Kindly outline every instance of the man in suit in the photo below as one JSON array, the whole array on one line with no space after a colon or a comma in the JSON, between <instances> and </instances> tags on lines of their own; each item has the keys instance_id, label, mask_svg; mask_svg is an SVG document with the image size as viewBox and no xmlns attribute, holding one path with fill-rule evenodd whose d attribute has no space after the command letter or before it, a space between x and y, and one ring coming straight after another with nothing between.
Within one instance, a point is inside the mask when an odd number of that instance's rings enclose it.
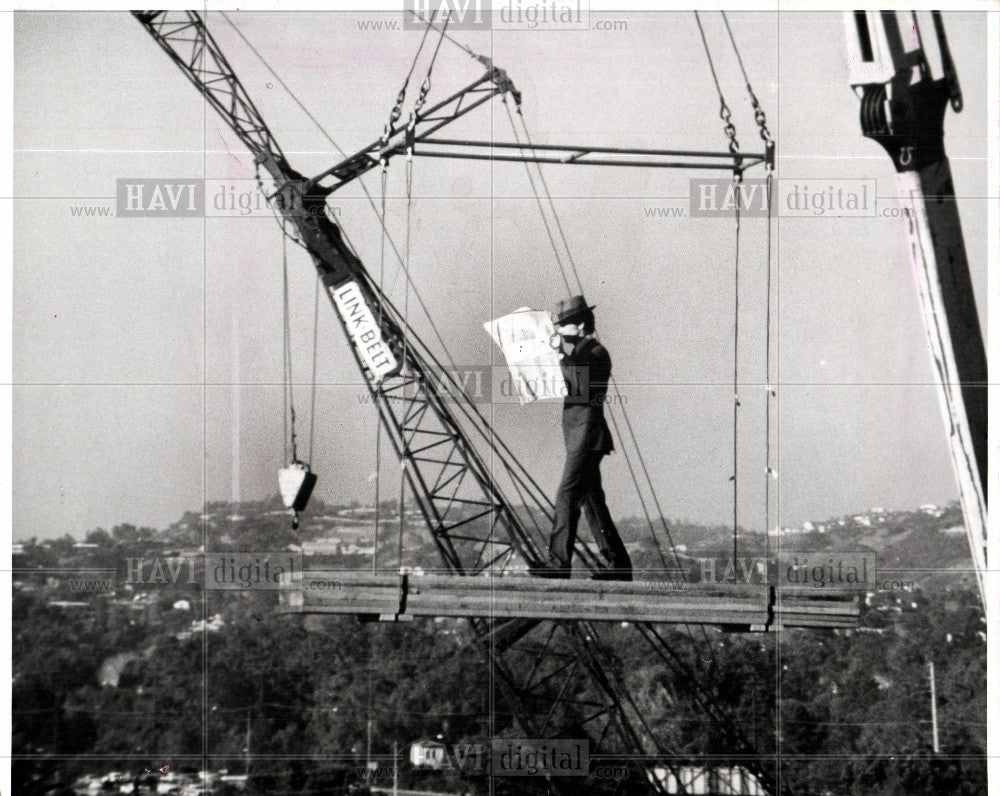
<instances>
[{"instance_id":1,"label":"man in suit","mask_svg":"<svg viewBox=\"0 0 1000 796\"><path fill-rule=\"evenodd\" d=\"M632 580L631 561L610 515L601 483L600 466L602 458L613 450L613 440L604 415L604 404L611 372L611 360L607 350L595 339L594 306L588 306L583 296L574 296L558 304L553 316L566 389L562 417L566 454L564 469L556 498L555 517L546 566L536 573L551 577L569 577L581 507L608 568L594 577L618 580Z\"/></svg>"}]
</instances>

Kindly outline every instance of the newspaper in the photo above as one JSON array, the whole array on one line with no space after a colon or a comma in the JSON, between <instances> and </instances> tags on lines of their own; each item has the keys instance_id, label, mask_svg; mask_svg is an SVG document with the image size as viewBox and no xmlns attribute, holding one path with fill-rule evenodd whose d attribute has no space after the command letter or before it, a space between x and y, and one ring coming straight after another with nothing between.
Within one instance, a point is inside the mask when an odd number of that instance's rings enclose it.
<instances>
[{"instance_id":1,"label":"newspaper","mask_svg":"<svg viewBox=\"0 0 1000 796\"><path fill-rule=\"evenodd\" d=\"M511 395L517 395L522 405L540 400L553 399L562 400L565 391L558 353L550 346L550 341L555 332L549 313L524 307L509 314L485 323L484 327L502 351L507 364L511 380Z\"/></svg>"}]
</instances>

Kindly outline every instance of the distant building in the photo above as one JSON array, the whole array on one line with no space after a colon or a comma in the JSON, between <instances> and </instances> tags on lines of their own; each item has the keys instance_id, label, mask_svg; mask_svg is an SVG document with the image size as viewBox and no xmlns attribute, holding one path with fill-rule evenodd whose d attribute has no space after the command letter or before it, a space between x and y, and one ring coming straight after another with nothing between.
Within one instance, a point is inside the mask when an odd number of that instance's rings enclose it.
<instances>
[{"instance_id":1,"label":"distant building","mask_svg":"<svg viewBox=\"0 0 1000 796\"><path fill-rule=\"evenodd\" d=\"M445 768L447 757L445 745L437 741L428 739L422 739L410 745L410 762L415 767L439 770Z\"/></svg>"},{"instance_id":2,"label":"distant building","mask_svg":"<svg viewBox=\"0 0 1000 796\"><path fill-rule=\"evenodd\" d=\"M207 621L199 619L191 622L190 629L178 632L175 636L178 640L186 640L191 638L195 633L206 632L219 632L225 624L220 614L216 614Z\"/></svg>"},{"instance_id":3,"label":"distant building","mask_svg":"<svg viewBox=\"0 0 1000 796\"><path fill-rule=\"evenodd\" d=\"M341 512L344 515L354 517L375 517L375 509L367 507L358 507L356 508L352 508L346 509ZM386 516L384 512L382 516Z\"/></svg>"},{"instance_id":4,"label":"distant building","mask_svg":"<svg viewBox=\"0 0 1000 796\"><path fill-rule=\"evenodd\" d=\"M154 624L159 620L159 605L156 599L145 593L134 594L131 599L123 598L115 598L108 601L108 608L109 618L113 621L125 621L131 624L139 623ZM126 584L127 591L131 584Z\"/></svg>"},{"instance_id":5,"label":"distant building","mask_svg":"<svg viewBox=\"0 0 1000 796\"><path fill-rule=\"evenodd\" d=\"M375 553L375 545L362 545L351 543L347 544L342 544L340 547L340 553L343 555L357 555L370 556Z\"/></svg>"},{"instance_id":6,"label":"distant building","mask_svg":"<svg viewBox=\"0 0 1000 796\"><path fill-rule=\"evenodd\" d=\"M340 553L341 538L334 536L329 536L309 541L304 541L301 546L302 553L307 556L316 554L325 555L335 555Z\"/></svg>"}]
</instances>

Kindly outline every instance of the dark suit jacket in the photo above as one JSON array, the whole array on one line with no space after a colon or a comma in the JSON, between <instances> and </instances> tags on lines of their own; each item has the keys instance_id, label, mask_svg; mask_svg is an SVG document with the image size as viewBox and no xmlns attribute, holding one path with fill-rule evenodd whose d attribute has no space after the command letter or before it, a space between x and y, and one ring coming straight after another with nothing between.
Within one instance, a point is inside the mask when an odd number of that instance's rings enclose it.
<instances>
[{"instance_id":1,"label":"dark suit jacket","mask_svg":"<svg viewBox=\"0 0 1000 796\"><path fill-rule=\"evenodd\" d=\"M571 354L564 354L561 364L567 391L564 401L562 423L567 452L582 451L601 451L606 453L613 450L613 440L605 418L603 409L611 371L611 359L606 349L593 337L586 337L577 345Z\"/></svg>"}]
</instances>

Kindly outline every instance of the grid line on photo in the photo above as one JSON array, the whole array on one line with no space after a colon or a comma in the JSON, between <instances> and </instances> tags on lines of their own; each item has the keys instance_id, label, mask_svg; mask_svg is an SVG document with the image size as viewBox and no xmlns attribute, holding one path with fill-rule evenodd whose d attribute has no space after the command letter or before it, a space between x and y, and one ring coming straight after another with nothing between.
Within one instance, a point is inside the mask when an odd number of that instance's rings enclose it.
<instances>
[{"instance_id":1,"label":"grid line on photo","mask_svg":"<svg viewBox=\"0 0 1000 796\"><path fill-rule=\"evenodd\" d=\"M769 468L771 467L771 455L775 462L777 471L783 474L786 465L794 475L796 439L782 436L782 416L785 413L786 426L800 424L803 411L814 411L816 405L821 405L822 401L817 396L828 396L839 389L843 393L852 392L856 403L861 403L863 395L880 391L907 395L930 394L941 382L935 379L936 374L930 371L925 364L908 369L904 377L898 371L887 370L887 379L884 381L859 379L849 368L835 362L827 372L832 374L824 379L822 368L828 367L825 358L819 367L813 363L804 364L806 356L822 349L822 335L819 333L814 341L801 334L791 336L786 342L786 351L790 349L795 353L790 362L785 362L786 372L790 368L795 377L790 382L782 382L782 309L784 300L793 323L801 319L796 317L796 298L802 290L803 276L796 268L801 262L796 258L796 245L801 246L809 237L808 226L813 220L801 216L784 216L777 211L772 218L768 216L767 255L769 268L771 267L772 239L770 238L773 223L773 256L774 269L773 316L769 318L766 331L775 349L773 386L776 388L772 409L766 409L767 421L771 426L764 445L770 450L765 464L768 471L763 476L771 491L770 497L763 496L764 544L767 545L766 561L771 561L770 545L775 545L779 561L785 545L791 545L791 553L796 549L790 536L784 533L786 523L793 524L800 522L801 507L809 502L801 498L801 487L796 486L792 477L791 484L783 484L777 479L771 485ZM665 766L678 777L680 769L694 758L705 763L723 765L731 763L737 758L760 765L761 770L771 772L777 792L800 785L804 776L803 771L812 763L841 763L854 774L853 761L871 761L873 757L877 761L908 753L905 746L897 750L891 744L884 747L881 752L862 759L859 755L837 752L802 753L798 751L787 751L785 741L786 733L794 734L795 728L822 728L824 732L836 732L837 728L852 728L859 732L885 731L887 734L896 728L924 727L926 720L886 717L885 722L873 718L859 718L856 722L846 718L843 721L821 721L795 713L800 704L794 695L799 685L800 673L785 671L783 660L792 663L798 660L795 647L803 643L803 638L813 632L784 626L779 622L770 634L761 634L760 649L765 660L773 662L773 727L761 728L754 721L748 730L754 741L762 739L761 745L774 750L766 753L752 753L743 748L739 754L700 754L686 757L682 752L675 753L662 747L657 754L638 754L633 752L623 752L608 758L609 762L620 760L639 765L648 775L658 766ZM318 388L333 388L328 391L341 398L354 392L363 393L368 388L366 381L339 381L338 379L314 378L308 381L295 381L290 378L278 383L273 378L264 378L268 373L261 373L261 380L231 379L230 380L209 378L213 371L213 363L209 360L210 341L218 331L211 324L210 302L218 297L212 296L210 286L212 262L215 257L209 235L218 219L231 217L202 214L202 372L200 380L164 380L162 382L145 380L76 381L53 378L52 380L13 380L18 389L31 387L153 387L165 392L169 387L200 387L202 396L202 518L201 518L201 538L203 551L211 548L212 537L209 522L214 496L209 484L211 477L208 461L214 452L210 441L212 436L209 429L214 421L209 409L209 392L215 388L212 394L227 389L235 396L241 388L263 388L282 386L282 388L301 390L310 386L314 391ZM481 194L464 194L458 191L452 194L445 191L433 190L429 195L421 195L419 191L411 195L415 206L422 202L429 202L433 212L428 215L434 218L439 211L434 207L437 202L443 209L450 205L459 205L468 199L470 206L479 201L489 201L488 282L485 297L477 296L469 301L474 311L468 314L479 316L484 304L488 311L488 317L496 317L508 309L511 296L509 284L511 270L509 261L504 256L513 247L505 241L518 235L524 235L524 240L540 240L536 233L531 239L525 229L517 227L513 232L504 230L505 226L510 226L506 212L519 205L529 205L537 200L544 216L545 208L541 205L541 198L495 190L497 178L507 165L491 159L489 167L489 189ZM702 377L690 380L673 379L666 376L660 378L616 379L616 389L620 388L631 398L647 395L650 406L665 405L663 395L680 394L686 389L690 395L699 395L707 414L709 408L713 408L715 399L710 397L714 388L733 388L738 407L744 412L758 418L761 409L756 404L757 398L748 397L753 392L756 396L763 389L771 390L772 379L762 380L744 377L744 373L758 369L755 361L744 367L737 358L734 367L735 373L732 381L727 381L723 368L720 368L720 376L717 380ZM560 214L556 213L557 206L569 211L565 213L569 225L580 222L573 217L587 212L587 202L594 202L609 206L618 203L644 202L674 202L682 205L690 200L691 196L682 192L662 195L637 193L634 197L608 191L604 193L587 193L586 190L560 194L558 192L548 193L548 186L544 186L565 252L575 273L576 266L568 249L572 246L578 252L580 248L586 248L587 242L573 237L574 230L570 229L570 241L568 242L559 223ZM601 657L603 652L592 652L592 658L579 651L575 663L569 664L582 670L589 668L592 673L596 671L598 679L605 675L601 667L607 662L608 693L624 694L623 703L607 708L607 716L618 716L621 724L631 722L642 728L638 738L633 743L639 750L644 748L643 739L658 746L663 736L656 736L650 727L645 726L645 715L636 701L632 701L627 679L631 673L614 669L612 656ZM201 754L174 754L174 759L200 763L205 769L220 756L211 754L213 740L209 739L212 707L210 706L210 636L206 628L212 610L209 597L214 597L207 589L201 593ZM373 704L373 678L389 644L386 642L397 627L407 627L401 622L398 625L369 625L367 632L357 634L367 636L368 655L365 676L368 678L368 697L369 746L371 737L372 712L389 711L388 707L375 707ZM776 41L776 75L773 91L764 104L775 114L771 117L776 130L782 131L782 35L794 35L794 29L783 34L782 19L790 18L800 25L796 15L809 16L811 12L790 11L778 8L770 16ZM488 420L486 427L491 439L485 454L489 473L501 472L504 458L499 455L496 443L496 428L506 425L516 429L517 421L512 421L514 413L504 402L486 401L486 407L481 410ZM737 473L749 470L737 458L735 447L738 439L742 455L754 443L750 443L750 433L740 436L740 425L736 422L734 410L733 444L732 505L733 505L732 539L735 546L735 538L744 529L740 521L742 514L751 510L744 507L759 499L739 496L739 511L737 507ZM507 709L496 702L504 686L503 678L497 679L500 666L486 665L486 677L489 685L486 697L488 702L488 727L492 739L501 723L510 719ZM407 300L411 300L410 272L406 267L410 258L409 196L388 193L392 200L407 202L407 241L402 255L390 235L384 211L380 217L379 231L383 248L388 240L400 264L404 265L403 287L401 289ZM294 94L279 75L283 70L280 67L274 70L233 22L223 14L236 34L252 51L273 77L274 77L343 158L347 156L319 121ZM913 567L900 565L897 569L880 561L878 570L880 574L898 573L906 584L905 578L954 575L959 572L975 573L973 566L963 568L942 566ZM202 98L202 179L207 182L211 178L209 164L212 155L223 151L211 149L209 144L215 138L212 127L217 121L214 111L204 96ZM358 755L329 755L318 751L315 755L268 755L254 753L254 761L358 763ZM628 323L619 323L612 327L614 335L609 335L619 350L626 350L626 344L638 342L629 336L631 332L638 332L635 337L640 338L649 324L645 317L631 317ZM871 161L886 165L886 156L872 155L781 155L778 162L784 164L793 160L838 161L847 167L856 161ZM952 715L939 721L935 714L935 745L937 728L940 725L943 734L967 732L974 734L983 724L970 717L968 720L959 720ZM364 260L371 271L375 260L371 243L374 238L368 229L356 230L349 219L346 225L360 236L356 249L354 243L348 240L349 247L365 254ZM504 592L496 582L498 579L490 579L488 586L491 602L489 612L483 619L492 621L502 618ZM971 767L978 765L984 757L977 752L967 754L948 748L944 752L935 752L936 761L970 764ZM736 338L728 342L738 348L734 355L742 352L745 342L742 338L747 335L746 329L754 326L753 321L744 326L739 314L741 285L738 277L736 283ZM717 665L715 647L724 648L730 643L729 638L722 636L725 640L716 642L720 635L706 633L703 626L696 632L712 660L712 667ZM583 263L582 269L588 277L587 286L601 292L602 297L613 295L613 290L604 286L603 274L590 263ZM621 282L626 283L635 307L646 307L648 302L640 301L643 293L650 293L655 291L633 277L622 277ZM490 26L487 51L491 59L499 58L498 47L502 52L503 43L508 46L511 34L501 34ZM13 197L19 201L44 200L75 201L79 200L107 201L115 199L107 196L42 196ZM594 638L593 646L596 650L600 645L597 643L613 636L602 629L599 634L592 623L579 623L579 631L589 643ZM378 447L383 427L379 417L378 398L373 401L376 439L375 476L378 478L379 468L383 465ZM405 476L400 476L399 512L399 562L402 566ZM823 212L822 222L842 221L856 224L852 229L862 229L855 215ZM756 245L759 242L754 238L740 255L738 248L737 268L740 268L740 257L745 258L744 262L760 258L760 247ZM394 482L381 493L377 482L375 488L375 527L379 527L381 497L384 493L392 497ZM881 671L873 682L879 694L896 686ZM371 192L365 187L365 198L355 196L345 199L345 204L367 200L376 215L380 214ZM707 712L716 730L726 724L726 717L731 714L722 708L718 713ZM435 273L435 263L423 251L420 269L424 275ZM329 155L329 152L304 148L285 150L288 155ZM82 152L83 150L23 149L15 150L25 154ZM496 650L496 635L487 635L487 644L494 662L504 657ZM79 757L57 755L40 756L18 755L24 759L77 760ZM665 560L663 568L636 566L633 572L661 574L669 569ZM907 628L905 618L891 618L887 626L879 629L891 631L894 628ZM145 755L90 756L94 759L133 759L139 761L149 757ZM367 757L369 762L391 760L386 752L373 753L369 747ZM940 433L940 425L934 427L924 421L914 433ZM726 97L733 106L739 89L737 84L726 89ZM493 115L497 110L492 104L489 124L490 141L496 140ZM792 249L786 255L784 267L787 269L782 275L782 236ZM372 574L378 567L379 545L377 540L372 552ZM489 345L489 366L496 367L496 362L501 362L499 367L504 367L501 360ZM956 197L959 200L986 200L994 197L974 195L976 192ZM448 574L454 571L446 566L440 570L425 568L425 575ZM642 15L642 19L652 20L650 24L661 24L663 17L658 13ZM540 267L533 276L538 282L551 279L551 272L544 273ZM488 515L494 533L496 532L496 506L491 506ZM720 313L712 321L724 327L729 323L729 316ZM954 161L980 162L986 159L972 156L950 158ZM934 403L922 398L911 398L914 403L919 403L922 411ZM881 191L874 197L879 202L888 202L895 198ZM941 468L928 470L928 480L940 479ZM607 317L611 302L602 301L601 308L605 314L599 316L599 321ZM612 224L613 234L628 238L628 232ZM438 285L444 291L459 289L460 285L447 283ZM430 322L437 340L444 346L443 340L432 318ZM861 313L848 319L852 323L860 325L865 320ZM767 85L767 75L755 75L755 84ZM140 152L185 152L191 154L191 150L134 150ZM415 295L419 298L419 308L426 310L415 283L411 285ZM292 29L287 20L284 22L285 28L280 28L280 35L287 36ZM716 525L727 526L727 520L716 511ZM656 507L654 514L664 515L654 492L652 497ZM697 651L695 635L696 631L690 631L691 651ZM601 218L590 219L589 228L601 227ZM249 759L250 720L247 716L247 758ZM550 465L544 458L538 457L538 463L544 472ZM553 233L547 229L557 257L560 257ZM782 292L782 276L790 285L787 296ZM742 125L740 134L749 138L753 131ZM887 231L883 222L878 233L888 238L892 233ZM719 231L722 227L715 227L718 237L731 234L731 230ZM631 424L624 414L623 427L631 432ZM658 437L658 446L655 443L649 447L664 447L664 437ZM567 288L571 294L575 291L564 274ZM771 541L771 523L775 525L775 541ZM585 290L578 274L575 274L581 292ZM537 714L526 713L539 726ZM560 166L545 167L549 175ZM390 537L394 529L388 528L389 519L384 520ZM720 267L718 274L725 278L727 271ZM433 305L436 297L428 294L428 302ZM380 276L378 287L381 292L385 287ZM521 286L524 290L533 287L526 281ZM651 531L654 542L659 541L655 530ZM735 565L738 559L734 548L732 562ZM755 673L760 677L767 677L768 671ZM757 481L757 474L754 473L746 479ZM618 477L616 487L624 483L624 478ZM207 17L209 15L207 5L201 12ZM592 759L600 760L601 754L592 754ZM625 448L621 433L618 433L620 444ZM639 695L641 699L653 699L646 694ZM618 456L617 466L621 470L621 455ZM665 687L666 698L674 698ZM531 413L526 408L522 410L524 417ZM621 248L625 249L631 243L628 239ZM540 179L543 167L538 165L538 174ZM642 219L636 218L636 225L641 227ZM743 224L749 225L751 219L745 217ZM360 176L355 179L362 186L364 183ZM710 117L709 128L717 121ZM653 489L653 479L649 478L649 488ZM900 595L910 590L900 587ZM234 480L241 477L241 473L234 473ZM462 303L457 297L454 305L459 306ZM424 169L417 174L423 174L433 169ZM541 726L548 727L549 721L541 722ZM635 311L633 306L625 307L627 311ZM672 494L667 501L679 499ZM507 40L498 46L498 38ZM567 633L566 639L573 640L572 634ZM665 780L668 774L656 774ZM909 598L905 596L895 598L897 601ZM770 289L768 290L768 301L772 300ZM397 619L414 618L397 615ZM618 408L624 413L624 402ZM670 533L664 519L664 530ZM667 642L662 642L662 648L667 649ZM639 482L636 480L636 490L639 492ZM53 570L82 572L83 570ZM706 246L717 242L708 240ZM607 248L597 250L606 254ZM593 551L588 548L588 554L594 556ZM567 687L574 681L567 679ZM184 86L191 95L190 86ZM373 441L365 438L366 445ZM642 470L646 469L645 462L642 462ZM282 139L279 128L277 138ZM880 309L874 302L870 306ZM638 452L638 457L642 461L642 453ZM873 223L881 222L882 219L875 219ZM750 347L757 345L756 338ZM444 347L450 362L451 356ZM714 685L707 687L707 694ZM241 708L232 708L233 711L243 710ZM342 223L337 216L338 227ZM948 644L952 644L950 632ZM951 598L941 597L945 602ZM791 449L791 454L782 447ZM401 604L400 613L405 613ZM612 356L616 355L616 350L612 350ZM589 135L595 134L588 128ZM670 291L669 285L663 292ZM313 445L310 443L310 457ZM732 307L725 308L731 313ZM753 635L745 638L756 639ZM104 152L109 150L89 150ZM687 224L689 219L681 219ZM524 271L514 271L523 275ZM786 697L786 692L794 696ZM670 422L665 420L664 427ZM641 492L638 499L642 502ZM822 239L824 235L816 233ZM272 257L264 253L263 257ZM772 504L775 507L771 515ZM662 273L655 273L658 278ZM538 295L537 290L531 295ZM348 347L353 344L348 340ZM720 359L725 363L725 356ZM895 342L898 336L891 339Z\"/></svg>"}]
</instances>

